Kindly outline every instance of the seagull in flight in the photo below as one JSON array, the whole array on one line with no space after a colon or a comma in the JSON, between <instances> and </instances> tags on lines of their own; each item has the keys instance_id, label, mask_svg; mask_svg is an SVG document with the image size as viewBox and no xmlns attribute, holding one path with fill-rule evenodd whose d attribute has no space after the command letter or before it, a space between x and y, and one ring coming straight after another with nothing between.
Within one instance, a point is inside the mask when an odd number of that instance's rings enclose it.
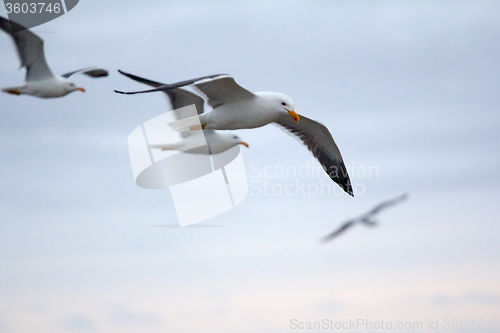
<instances>
[{"instance_id":1,"label":"seagull in flight","mask_svg":"<svg viewBox=\"0 0 500 333\"><path fill-rule=\"evenodd\" d=\"M372 219L381 211L405 201L408 199L408 195L407 193L389 200L383 202L376 206L371 210L364 214L360 216L346 221L338 228L328 235L321 239L322 242L326 242L330 241L338 236L356 224L363 223L367 226L371 227L376 226L378 222Z\"/></svg>"},{"instance_id":2,"label":"seagull in flight","mask_svg":"<svg viewBox=\"0 0 500 333\"><path fill-rule=\"evenodd\" d=\"M16 46L21 62L21 67L26 67L26 75L25 84L21 86L10 87L2 89L3 92L15 95L20 95L24 94L44 98L49 98L62 97L72 92L77 90L85 92L84 88L78 86L68 79L74 74L81 73L89 76L95 78L108 76L108 72L103 69L89 68L73 71L60 76L55 76L51 71L45 59L44 52L43 41L40 37L14 22L6 19L0 16L0 30L2 30L12 37Z\"/></svg>"},{"instance_id":3,"label":"seagull in flight","mask_svg":"<svg viewBox=\"0 0 500 333\"><path fill-rule=\"evenodd\" d=\"M354 196L349 176L339 149L327 127L318 122L296 113L294 109L294 103L290 97L284 94L275 92L251 92L237 84L233 77L223 74L219 75L213 75L161 86L154 89L132 92L114 91L118 93L127 94L145 93L159 91L165 91L189 85L214 109L210 112L204 113L196 117L185 118L168 124L177 131L209 129L214 130L226 130L249 129L261 127L271 123L276 123L300 139L303 143L316 158L333 181L337 183L347 194Z\"/></svg>"}]
</instances>

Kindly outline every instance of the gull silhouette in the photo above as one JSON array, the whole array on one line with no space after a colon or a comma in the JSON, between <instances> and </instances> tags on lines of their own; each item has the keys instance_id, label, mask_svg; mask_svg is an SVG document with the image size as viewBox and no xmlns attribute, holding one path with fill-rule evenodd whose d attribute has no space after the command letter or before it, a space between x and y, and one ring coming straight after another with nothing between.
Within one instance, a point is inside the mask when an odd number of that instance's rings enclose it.
<instances>
[{"instance_id":1,"label":"gull silhouette","mask_svg":"<svg viewBox=\"0 0 500 333\"><path fill-rule=\"evenodd\" d=\"M348 229L358 223L363 223L367 226L373 227L377 225L378 221L372 219L380 212L385 209L398 204L408 199L408 194L406 193L402 195L392 199L385 201L376 206L371 210L364 214L358 217L348 220L342 224L339 228L334 231L321 239L322 242L326 242L330 241L346 231Z\"/></svg>"}]
</instances>

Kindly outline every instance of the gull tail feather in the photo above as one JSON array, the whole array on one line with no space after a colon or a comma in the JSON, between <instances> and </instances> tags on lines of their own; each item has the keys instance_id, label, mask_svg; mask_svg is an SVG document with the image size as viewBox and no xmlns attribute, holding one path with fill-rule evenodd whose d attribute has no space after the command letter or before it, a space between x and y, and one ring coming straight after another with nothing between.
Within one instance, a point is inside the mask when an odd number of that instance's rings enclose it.
<instances>
[{"instance_id":1,"label":"gull tail feather","mask_svg":"<svg viewBox=\"0 0 500 333\"><path fill-rule=\"evenodd\" d=\"M3 88L2 91L6 93L17 95L21 95L23 90L24 86L14 86L16 87L11 87Z\"/></svg>"},{"instance_id":2,"label":"gull tail feather","mask_svg":"<svg viewBox=\"0 0 500 333\"><path fill-rule=\"evenodd\" d=\"M187 118L172 122L168 124L172 129L179 132L194 129L201 129L201 121L199 117L189 117L191 118Z\"/></svg>"},{"instance_id":3,"label":"gull tail feather","mask_svg":"<svg viewBox=\"0 0 500 333\"><path fill-rule=\"evenodd\" d=\"M150 147L153 148L157 148L163 150L180 150L178 149L182 146L181 145L180 143L173 143L171 144L151 144Z\"/></svg>"}]
</instances>

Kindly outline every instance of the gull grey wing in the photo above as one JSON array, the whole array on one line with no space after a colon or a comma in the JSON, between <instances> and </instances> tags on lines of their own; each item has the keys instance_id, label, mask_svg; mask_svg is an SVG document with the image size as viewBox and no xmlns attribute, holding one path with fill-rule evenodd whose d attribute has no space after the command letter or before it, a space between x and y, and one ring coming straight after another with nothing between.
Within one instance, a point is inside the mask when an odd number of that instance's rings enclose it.
<instances>
[{"instance_id":1,"label":"gull grey wing","mask_svg":"<svg viewBox=\"0 0 500 333\"><path fill-rule=\"evenodd\" d=\"M10 21L0 16L0 29L9 34L14 39L21 62L21 67L25 67L27 71L26 76L26 81L38 81L53 77L53 75L48 66L44 54L43 40L17 23ZM15 33L14 30L20 31Z\"/></svg>"},{"instance_id":2,"label":"gull grey wing","mask_svg":"<svg viewBox=\"0 0 500 333\"><path fill-rule=\"evenodd\" d=\"M314 156L320 163L325 171L333 181L337 183L349 195L354 196L348 173L339 150L329 130L322 124L304 116L300 115L300 121L296 122L294 119L287 115L283 115L277 123L299 138L304 143Z\"/></svg>"},{"instance_id":3,"label":"gull grey wing","mask_svg":"<svg viewBox=\"0 0 500 333\"><path fill-rule=\"evenodd\" d=\"M223 76L228 74L213 74L215 75L210 75L197 78L178 82L177 83L169 84L165 84L154 89L140 91L130 92L126 92L115 90L114 90L116 93L129 95L142 93L146 93L171 90L171 89L178 88L192 84L205 79L214 78L219 76Z\"/></svg>"},{"instance_id":4,"label":"gull grey wing","mask_svg":"<svg viewBox=\"0 0 500 333\"><path fill-rule=\"evenodd\" d=\"M184 119L188 115L183 115L180 111L176 112L176 110L194 104L196 107L198 115L201 115L204 111L204 100L200 97L195 94L179 88L174 88L172 89L163 91L169 99L171 105L174 110L177 119ZM166 84L139 77L135 75L118 70L118 72L136 81L155 87L165 86Z\"/></svg>"},{"instance_id":5,"label":"gull grey wing","mask_svg":"<svg viewBox=\"0 0 500 333\"><path fill-rule=\"evenodd\" d=\"M365 216L374 215L383 210L390 207L402 202L406 200L408 197L407 193L404 194L398 197L385 201L380 204L376 206L370 211L363 216Z\"/></svg>"},{"instance_id":6,"label":"gull grey wing","mask_svg":"<svg viewBox=\"0 0 500 333\"><path fill-rule=\"evenodd\" d=\"M130 78L134 80L154 87L158 87L166 85L166 84L154 81L137 76L120 70L118 70L119 73Z\"/></svg>"},{"instance_id":7,"label":"gull grey wing","mask_svg":"<svg viewBox=\"0 0 500 333\"><path fill-rule=\"evenodd\" d=\"M352 219L354 220L350 220L341 225L338 229L335 230L331 233L321 239L324 242L330 241L346 231L348 229L354 225L357 221L356 219Z\"/></svg>"},{"instance_id":8,"label":"gull grey wing","mask_svg":"<svg viewBox=\"0 0 500 333\"><path fill-rule=\"evenodd\" d=\"M169 98L173 109L175 110L190 105L195 104L197 111L198 115L201 115L204 111L204 100L200 97L192 93L185 90L178 88L176 88L171 90L165 91ZM182 119L187 117L181 114L176 113L177 119Z\"/></svg>"},{"instance_id":9,"label":"gull grey wing","mask_svg":"<svg viewBox=\"0 0 500 333\"><path fill-rule=\"evenodd\" d=\"M62 75L62 77L68 78L74 74L81 72L81 73L94 78L105 77L109 75L107 70L98 68L84 68L86 69L82 69L70 72Z\"/></svg>"},{"instance_id":10,"label":"gull grey wing","mask_svg":"<svg viewBox=\"0 0 500 333\"><path fill-rule=\"evenodd\" d=\"M223 77L216 77L216 78L195 83L193 88L206 97L207 104L213 108L214 108L222 104L226 104L235 102L246 99L251 99L256 96L236 83L233 77L227 76Z\"/></svg>"}]
</instances>

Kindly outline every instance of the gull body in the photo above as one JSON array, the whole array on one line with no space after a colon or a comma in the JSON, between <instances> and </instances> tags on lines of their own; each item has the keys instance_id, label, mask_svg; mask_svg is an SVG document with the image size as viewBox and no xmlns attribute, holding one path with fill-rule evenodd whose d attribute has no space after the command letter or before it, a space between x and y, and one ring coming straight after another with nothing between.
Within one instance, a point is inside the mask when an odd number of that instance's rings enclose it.
<instances>
[{"instance_id":1,"label":"gull body","mask_svg":"<svg viewBox=\"0 0 500 333\"><path fill-rule=\"evenodd\" d=\"M200 154L219 154L239 144L245 145L248 148L248 144L242 141L238 136L231 133L221 133L217 131L209 130L206 129L201 131L193 131L181 140L177 142L169 144L151 144L151 148L158 148L164 150L179 150L187 153ZM199 142L205 139L209 148L207 150L206 146L198 146Z\"/></svg>"},{"instance_id":2,"label":"gull body","mask_svg":"<svg viewBox=\"0 0 500 333\"><path fill-rule=\"evenodd\" d=\"M76 90L85 91L83 88L75 86L77 85L64 77L58 77L54 76L52 77L38 81L30 81L26 82L26 84L19 86L4 88L1 91L17 95L25 94L43 98L62 97Z\"/></svg>"},{"instance_id":3,"label":"gull body","mask_svg":"<svg viewBox=\"0 0 500 333\"><path fill-rule=\"evenodd\" d=\"M199 116L185 119L169 124L174 130L180 131L194 129L199 121L204 129L223 130L251 129L261 127L274 122L279 124L281 120L285 122L292 119L299 123L299 116L295 113L293 100L288 96L284 94L276 92L260 92L252 93L238 85L232 77L225 76L225 77L206 79L194 84L193 88L202 96L213 109L212 111Z\"/></svg>"},{"instance_id":4,"label":"gull body","mask_svg":"<svg viewBox=\"0 0 500 333\"><path fill-rule=\"evenodd\" d=\"M21 67L26 67L26 83L23 85L4 88L1 91L15 95L29 95L44 98L51 98L62 97L72 92L77 90L85 92L85 88L79 87L68 79L72 75L80 72L91 77L103 77L108 75L107 71L102 69L83 69L67 73L61 76L55 76L50 69L46 61L44 53L44 42L40 37L16 23L0 17L0 30L2 30L11 36L16 46L21 62Z\"/></svg>"},{"instance_id":5,"label":"gull body","mask_svg":"<svg viewBox=\"0 0 500 333\"><path fill-rule=\"evenodd\" d=\"M292 99L284 94L272 92L256 92L254 98L221 105L199 117L202 124L206 124L205 129L224 130L250 129L264 126L271 123L276 122L283 116L288 117L288 110L294 110L294 105ZM284 102L286 106L282 105Z\"/></svg>"}]
</instances>

